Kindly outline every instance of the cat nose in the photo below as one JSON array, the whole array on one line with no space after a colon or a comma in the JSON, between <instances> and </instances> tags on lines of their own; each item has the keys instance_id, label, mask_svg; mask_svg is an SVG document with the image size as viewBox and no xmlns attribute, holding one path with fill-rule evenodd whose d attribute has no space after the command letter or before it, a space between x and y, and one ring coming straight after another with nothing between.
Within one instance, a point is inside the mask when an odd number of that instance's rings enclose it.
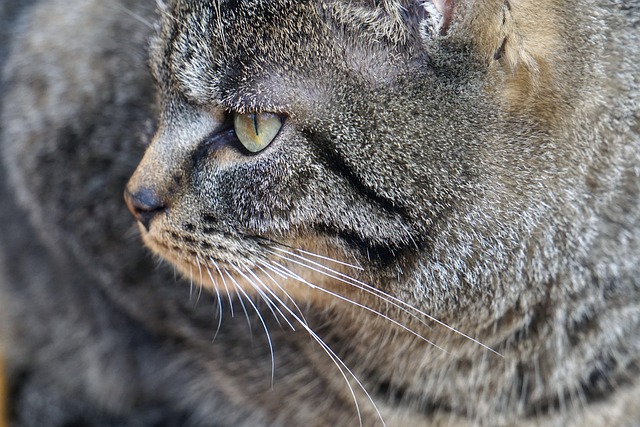
<instances>
[{"instance_id":1,"label":"cat nose","mask_svg":"<svg viewBox=\"0 0 640 427\"><path fill-rule=\"evenodd\" d=\"M166 207L165 203L159 195L151 189L145 188L133 192L126 188L124 192L124 196L125 202L128 208L134 216L145 228L148 232L152 219L159 213L165 211Z\"/></svg>"}]
</instances>

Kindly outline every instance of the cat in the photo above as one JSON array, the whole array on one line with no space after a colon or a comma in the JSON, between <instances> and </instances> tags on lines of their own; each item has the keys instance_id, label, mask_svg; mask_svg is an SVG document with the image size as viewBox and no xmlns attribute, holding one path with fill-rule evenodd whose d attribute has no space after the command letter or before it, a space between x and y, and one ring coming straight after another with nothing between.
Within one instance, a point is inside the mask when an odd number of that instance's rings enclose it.
<instances>
[{"instance_id":1,"label":"cat","mask_svg":"<svg viewBox=\"0 0 640 427\"><path fill-rule=\"evenodd\" d=\"M457 426L602 425L631 426L640 424L640 246L638 202L640 1L423 0L347 1L255 0L79 1L43 0L20 6L20 19L11 20L11 51L3 62L0 293L2 334L9 371L11 422L24 426L109 425Z\"/></svg>"}]
</instances>

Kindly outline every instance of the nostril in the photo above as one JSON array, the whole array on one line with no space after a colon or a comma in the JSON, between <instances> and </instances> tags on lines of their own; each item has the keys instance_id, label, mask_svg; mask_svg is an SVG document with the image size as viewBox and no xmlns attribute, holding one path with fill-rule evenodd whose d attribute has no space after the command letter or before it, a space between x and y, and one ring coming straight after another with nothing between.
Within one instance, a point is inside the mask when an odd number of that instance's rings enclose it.
<instances>
[{"instance_id":1,"label":"nostril","mask_svg":"<svg viewBox=\"0 0 640 427\"><path fill-rule=\"evenodd\" d=\"M157 193L152 190L144 188L135 192L128 191L130 190L125 188L124 195L125 202L128 208L137 220L148 230L152 219L159 213L165 210L166 207L163 200L159 197Z\"/></svg>"}]
</instances>

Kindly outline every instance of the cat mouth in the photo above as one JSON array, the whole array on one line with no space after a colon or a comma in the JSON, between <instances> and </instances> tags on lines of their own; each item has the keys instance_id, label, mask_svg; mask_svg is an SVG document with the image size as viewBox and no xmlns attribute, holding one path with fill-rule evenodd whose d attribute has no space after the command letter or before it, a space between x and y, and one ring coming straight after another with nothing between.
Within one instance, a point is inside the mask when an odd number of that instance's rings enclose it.
<instances>
[{"instance_id":1,"label":"cat mouth","mask_svg":"<svg viewBox=\"0 0 640 427\"><path fill-rule=\"evenodd\" d=\"M142 231L142 237L147 247L154 253L170 264L191 283L195 283L212 292L224 291L233 294L261 294L273 292L284 293L290 292L298 298L318 300L318 290L322 293L345 292L343 283L357 283L356 275L365 269L355 264L336 259L336 254L321 255L316 252L328 253L326 246L319 252L317 246L309 249L309 242L298 241L310 250L292 247L288 245L260 237L234 236L224 234L212 235L205 241L199 240L189 234L173 231L161 231L157 229L150 232Z\"/></svg>"},{"instance_id":2,"label":"cat mouth","mask_svg":"<svg viewBox=\"0 0 640 427\"><path fill-rule=\"evenodd\" d=\"M176 232L160 233L148 233L143 233L143 239L146 245L155 253L180 269L191 268L230 269L234 268L249 269L254 268L256 264L253 260L261 256L259 248L253 248L245 241L229 238L201 241L193 237Z\"/></svg>"},{"instance_id":3,"label":"cat mouth","mask_svg":"<svg viewBox=\"0 0 640 427\"><path fill-rule=\"evenodd\" d=\"M173 265L189 282L191 286L195 284L206 290L216 298L221 312L224 298L233 306L233 300L238 300L244 309L259 312L258 305L260 300L265 302L275 317L290 325L295 322L306 325L301 309L302 304L326 307L339 303L359 309L388 321L409 334L440 350L447 351L405 322L409 319L417 319L422 324L435 324L500 356L497 351L406 302L394 295L365 282L367 273L363 267L329 256L318 254L337 255L326 251L331 241L325 241L324 251L310 251L300 248L295 248L263 238L246 236L236 237L220 233L215 241L197 242L193 235L171 231L143 233L144 241L152 251ZM298 239L299 244L315 245L317 249L321 249L317 241ZM396 313L390 316L382 307L392 307ZM236 252L228 249L235 246Z\"/></svg>"},{"instance_id":4,"label":"cat mouth","mask_svg":"<svg viewBox=\"0 0 640 427\"><path fill-rule=\"evenodd\" d=\"M192 284L202 285L204 289L214 293L236 294L242 297L249 295L258 295L264 299L275 297L273 293L291 300L295 299L303 301L320 300L338 293L345 294L358 280L354 278L365 269L358 265L336 259L338 255L331 253L322 255L316 252L329 252L326 245L312 245L311 241L302 242L309 250L293 247L260 237L245 237L239 238L222 234L204 242L196 241L194 237L187 234L172 232L143 232L143 241L157 255L169 263Z\"/></svg>"}]
</instances>

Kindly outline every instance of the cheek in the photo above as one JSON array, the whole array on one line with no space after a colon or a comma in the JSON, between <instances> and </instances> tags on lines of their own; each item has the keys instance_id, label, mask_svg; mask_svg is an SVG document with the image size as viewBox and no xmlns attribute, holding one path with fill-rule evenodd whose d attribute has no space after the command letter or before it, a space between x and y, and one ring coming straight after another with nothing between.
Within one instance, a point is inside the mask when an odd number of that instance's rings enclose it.
<instances>
[{"instance_id":1,"label":"cheek","mask_svg":"<svg viewBox=\"0 0 640 427\"><path fill-rule=\"evenodd\" d=\"M316 178L315 172L311 166L302 162L295 156L273 152L250 165L244 165L219 174L206 185L207 191L201 198L211 202L208 208L227 218L228 222L242 229L267 231L273 227L282 228L283 224L289 221L292 213L302 201L307 199Z\"/></svg>"}]
</instances>

